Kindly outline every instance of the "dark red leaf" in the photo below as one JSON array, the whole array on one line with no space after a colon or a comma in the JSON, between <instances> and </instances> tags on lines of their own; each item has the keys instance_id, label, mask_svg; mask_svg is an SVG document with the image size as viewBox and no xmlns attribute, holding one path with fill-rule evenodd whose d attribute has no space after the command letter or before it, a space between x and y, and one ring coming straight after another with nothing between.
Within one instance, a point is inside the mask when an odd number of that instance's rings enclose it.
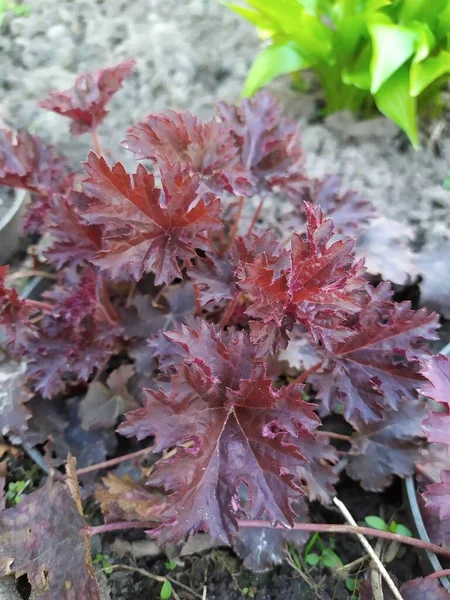
<instances>
[{"instance_id":1,"label":"dark red leaf","mask_svg":"<svg viewBox=\"0 0 450 600\"><path fill-rule=\"evenodd\" d=\"M9 130L0 130L0 185L27 189L36 194L29 205L25 217L25 230L32 232L42 230L51 209L51 198L53 193L63 192L66 187L70 187L72 178L65 158L58 154L54 148L48 145L41 139L23 130L17 132Z\"/></svg>"},{"instance_id":2,"label":"dark red leaf","mask_svg":"<svg viewBox=\"0 0 450 600\"><path fill-rule=\"evenodd\" d=\"M241 105L229 105L220 101L217 106L217 112L220 119L234 134L239 150L241 163L244 169L250 173L255 192L264 192L279 189L291 197L297 197L302 187L304 179L303 168L303 154L300 143L299 134L296 124L281 118L281 109L270 95L264 92L260 92L252 98L242 100Z\"/></svg>"},{"instance_id":3,"label":"dark red leaf","mask_svg":"<svg viewBox=\"0 0 450 600\"><path fill-rule=\"evenodd\" d=\"M244 566L248 569L258 572L266 571L284 562L286 557L287 547L288 542L294 546L297 550L301 550L311 535L307 532L297 531L278 528L274 528L268 527L241 527L233 542L233 549L244 562ZM309 515L307 503L302 499L295 503L296 521L309 522Z\"/></svg>"},{"instance_id":4,"label":"dark red leaf","mask_svg":"<svg viewBox=\"0 0 450 600\"><path fill-rule=\"evenodd\" d=\"M49 398L64 390L67 384L88 380L95 368L101 367L118 348L122 331L109 309L107 296L101 278L89 269L85 269L81 275L66 270L64 279L44 296L53 302L54 308L52 314L45 314L38 324L38 335L27 343L25 355L28 361L28 374L33 381L34 388Z\"/></svg>"},{"instance_id":5,"label":"dark red leaf","mask_svg":"<svg viewBox=\"0 0 450 600\"><path fill-rule=\"evenodd\" d=\"M64 266L76 267L92 259L101 250L101 235L100 228L94 225L90 226L82 222L80 206L84 204L80 193L70 190L66 195L54 195L51 200L51 210L49 217L48 232L51 236L51 246L44 252L46 259L59 270Z\"/></svg>"},{"instance_id":6,"label":"dark red leaf","mask_svg":"<svg viewBox=\"0 0 450 600\"><path fill-rule=\"evenodd\" d=\"M450 470L446 471L442 471L440 477L440 482L429 485L423 494L427 507L431 509L431 511L439 515L440 520L446 520L450 519Z\"/></svg>"},{"instance_id":7,"label":"dark red leaf","mask_svg":"<svg viewBox=\"0 0 450 600\"><path fill-rule=\"evenodd\" d=\"M236 530L236 518L241 509L237 495L239 486L244 483L248 491L249 501L245 511L249 518L259 518L266 514L271 523L292 524L293 516L289 503L302 494L296 479L296 469L305 465L302 450L304 444L308 452L318 421L311 406L301 400L299 386L289 386L275 391L265 376L263 364L255 358L254 350L244 332L229 332L226 338L204 322L199 332L183 328L180 335L171 334L186 350L186 358L171 379L171 383L157 391L147 391L144 407L128 414L126 422L120 428L121 433L142 438L153 435L155 452L177 445L178 449L174 459L160 460L149 482L152 486L163 486L170 495L170 504L163 516L169 524L162 535L163 540L181 540L203 527L214 537L226 542ZM195 448L183 449L180 444L191 440Z\"/></svg>"},{"instance_id":8,"label":"dark red leaf","mask_svg":"<svg viewBox=\"0 0 450 600\"><path fill-rule=\"evenodd\" d=\"M370 292L371 298L367 305L361 312L357 322L353 326L353 333L346 341L335 343L332 351L324 350L323 371L311 375L308 381L316 388L323 415L342 406L346 420L361 419L366 422L378 421L388 409L396 410L403 397L410 399L416 397L416 391L423 381L419 362L429 354L424 341L436 339L437 315L428 313L424 310L416 311L411 310L408 301L397 305L389 301L390 289L388 285L382 285Z\"/></svg>"},{"instance_id":9,"label":"dark red leaf","mask_svg":"<svg viewBox=\"0 0 450 600\"><path fill-rule=\"evenodd\" d=\"M137 408L138 404L130 394L126 386L127 382L134 375L134 369L132 365L123 365L112 372L107 381L107 386L97 380L89 384L87 393L81 402L79 412L81 420L81 425L86 431L112 428L116 425L118 417L123 413Z\"/></svg>"},{"instance_id":10,"label":"dark red leaf","mask_svg":"<svg viewBox=\"0 0 450 600\"><path fill-rule=\"evenodd\" d=\"M150 374L154 369L153 359L157 357L160 370L164 368L166 349L170 348L168 360L170 366L176 363L175 356L184 356L179 346L170 342L163 336L163 332L173 328L175 324L185 322L193 316L195 308L195 296L193 286L189 281L179 284L170 286L159 295L158 304L154 305L154 300L150 295L138 294L134 297L130 306L124 310L122 317L125 335L131 339L129 353L135 361L137 371L142 374Z\"/></svg>"},{"instance_id":11,"label":"dark red leaf","mask_svg":"<svg viewBox=\"0 0 450 600\"><path fill-rule=\"evenodd\" d=\"M288 253L277 240L273 232L268 231L261 235L251 234L245 237L238 237L229 250L223 253L209 251L204 258L198 258L194 266L188 270L188 274L197 287L201 303L204 306L213 303L217 304L223 301L235 298L238 291L237 272L241 263L253 263L257 257L264 255L264 259L270 267L283 263L287 260Z\"/></svg>"},{"instance_id":12,"label":"dark red leaf","mask_svg":"<svg viewBox=\"0 0 450 600\"><path fill-rule=\"evenodd\" d=\"M379 492L391 484L394 476L405 477L414 473L416 463L419 459L423 433L420 426L422 420L427 411L425 404L418 400L405 400L398 405L398 410L386 411L383 419L367 425L361 422L353 423L356 431L351 437L352 447L348 460L347 472L352 478L361 482L361 486L368 491Z\"/></svg>"},{"instance_id":13,"label":"dark red leaf","mask_svg":"<svg viewBox=\"0 0 450 600\"><path fill-rule=\"evenodd\" d=\"M72 120L70 130L72 134L77 135L95 130L102 122L108 113L106 106L114 95L122 86L123 81L132 73L135 65L135 60L129 60L108 68L92 73L85 73L78 76L75 81L74 87L62 92L54 91L50 92L46 98L39 103L40 107L68 117Z\"/></svg>"},{"instance_id":14,"label":"dark red leaf","mask_svg":"<svg viewBox=\"0 0 450 600\"><path fill-rule=\"evenodd\" d=\"M199 174L202 183L206 190L219 194L225 190L236 195L248 194L250 183L247 173L240 164L237 147L234 137L227 126L214 119L208 122L202 122L188 112L181 113L169 111L165 114L149 114L143 122L129 129L127 138L123 145L135 155L137 159L151 159L156 161L161 155L172 163L179 162L185 168Z\"/></svg>"},{"instance_id":15,"label":"dark red leaf","mask_svg":"<svg viewBox=\"0 0 450 600\"><path fill-rule=\"evenodd\" d=\"M296 209L285 217L285 223L289 228L301 233L305 231L306 221L304 201L315 207L320 207L325 217L333 220L335 236L358 238L375 216L375 209L371 201L363 200L358 192L353 191L341 192L339 179L334 174L320 179L305 179L297 197L291 199Z\"/></svg>"},{"instance_id":16,"label":"dark red leaf","mask_svg":"<svg viewBox=\"0 0 450 600\"><path fill-rule=\"evenodd\" d=\"M100 593L94 574L90 553L89 540L81 504L74 463L69 456L68 469L69 480L65 483L48 481L44 486L24 498L16 507L5 510L0 515L0 542L2 550L0 560L0 576L14 574L17 578L26 574L33 593L42 600L100 600Z\"/></svg>"},{"instance_id":17,"label":"dark red leaf","mask_svg":"<svg viewBox=\"0 0 450 600\"><path fill-rule=\"evenodd\" d=\"M421 392L426 396L441 404L442 406L442 412L431 412L427 418L423 421L423 428L427 435L430 442L442 443L450 447L450 360L447 356L441 355L430 357L425 363L421 373L430 382L422 387Z\"/></svg>"},{"instance_id":18,"label":"dark red leaf","mask_svg":"<svg viewBox=\"0 0 450 600\"><path fill-rule=\"evenodd\" d=\"M24 299L21 299L15 289L6 287L6 280L9 270L9 266L0 266L0 326L4 331L9 350L14 357L20 357L31 338L35 337L36 334L34 326L30 323L30 317L36 310L29 307Z\"/></svg>"},{"instance_id":19,"label":"dark red leaf","mask_svg":"<svg viewBox=\"0 0 450 600\"><path fill-rule=\"evenodd\" d=\"M92 431L87 431L81 427L80 408L81 398L76 396L66 400L56 399L48 400L37 395L27 403L32 416L28 423L28 429L18 438L20 443L25 443L29 447L35 447L36 452L44 451L44 460L49 466L58 467L64 463L69 452L76 458L78 466L82 468L105 460L107 455L113 455L117 445L117 438L112 428ZM84 485L87 480L95 478L95 473L82 476Z\"/></svg>"},{"instance_id":20,"label":"dark red leaf","mask_svg":"<svg viewBox=\"0 0 450 600\"><path fill-rule=\"evenodd\" d=\"M291 263L289 268L275 270L264 255L257 258L252 264L243 264L239 285L242 290L250 294L254 301L247 311L248 316L260 320L256 323L251 323L252 341L261 346L265 352L273 352L279 347L286 347L288 338L287 333L296 321L302 324L310 331L314 338L329 347L333 340L346 338L352 333L345 325L345 320L348 315L359 310L359 297L363 292L362 265L354 262L352 251L353 244L351 240L329 243L333 233L332 221L324 220L320 209L314 209L305 204L308 218L306 240L297 234L293 235L291 242Z\"/></svg>"},{"instance_id":21,"label":"dark red leaf","mask_svg":"<svg viewBox=\"0 0 450 600\"><path fill-rule=\"evenodd\" d=\"M208 245L205 232L220 229L221 224L217 217L220 211L220 200L210 194L198 195L199 175L190 175L181 169L179 163L171 163L161 159L159 163L162 178L163 190L156 188L154 177L140 164L135 175L129 175L119 162L111 170L105 160L91 153L85 167L89 177L84 183L84 190L92 200L84 214L85 220L90 224L96 224L102 227L104 248L97 256L93 262L115 279L134 279L138 281L148 271L154 272L156 285L172 282L173 278L182 277L178 261L195 257L197 248L207 249Z\"/></svg>"}]
</instances>

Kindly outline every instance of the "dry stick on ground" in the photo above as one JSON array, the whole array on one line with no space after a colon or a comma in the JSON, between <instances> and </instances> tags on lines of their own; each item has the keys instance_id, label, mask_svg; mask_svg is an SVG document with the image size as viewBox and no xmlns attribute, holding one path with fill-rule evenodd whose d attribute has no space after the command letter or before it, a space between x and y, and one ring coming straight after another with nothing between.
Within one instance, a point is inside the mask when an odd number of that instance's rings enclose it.
<instances>
[{"instance_id":1,"label":"dry stick on ground","mask_svg":"<svg viewBox=\"0 0 450 600\"><path fill-rule=\"evenodd\" d=\"M7 281L9 282L17 279L21 279L31 277L40 277L55 280L59 279L56 274L41 270L25 270L23 271L18 271L7 276Z\"/></svg>"},{"instance_id":2,"label":"dry stick on ground","mask_svg":"<svg viewBox=\"0 0 450 600\"><path fill-rule=\"evenodd\" d=\"M373 560L383 578L397 600L404 600L392 579L377 555L367 539L361 534L357 532L357 536L361 543ZM333 500L335 504L341 512L345 519L353 526L357 526L357 524L345 505L335 496Z\"/></svg>"}]
</instances>

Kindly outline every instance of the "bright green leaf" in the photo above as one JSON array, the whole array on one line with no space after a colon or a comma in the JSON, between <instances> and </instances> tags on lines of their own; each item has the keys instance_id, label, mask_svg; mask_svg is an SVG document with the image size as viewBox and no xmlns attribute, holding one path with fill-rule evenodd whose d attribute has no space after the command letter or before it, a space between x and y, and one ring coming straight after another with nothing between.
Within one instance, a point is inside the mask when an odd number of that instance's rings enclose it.
<instances>
[{"instance_id":1,"label":"bright green leaf","mask_svg":"<svg viewBox=\"0 0 450 600\"><path fill-rule=\"evenodd\" d=\"M428 57L430 53L433 49L436 43L436 39L427 24L418 22L411 25L411 29L417 32L417 37L415 51L415 55L413 59L413 64L418 63Z\"/></svg>"},{"instance_id":2,"label":"bright green leaf","mask_svg":"<svg viewBox=\"0 0 450 600\"><path fill-rule=\"evenodd\" d=\"M450 28L450 1L440 14L438 18L438 25L436 33L438 37L445 36L449 32Z\"/></svg>"},{"instance_id":3,"label":"bright green leaf","mask_svg":"<svg viewBox=\"0 0 450 600\"><path fill-rule=\"evenodd\" d=\"M375 529L384 531L388 531L389 529L385 521L381 518L377 516L368 516L366 517L365 518L365 522L371 527Z\"/></svg>"},{"instance_id":4,"label":"bright green leaf","mask_svg":"<svg viewBox=\"0 0 450 600\"><path fill-rule=\"evenodd\" d=\"M420 20L422 11L424 4L430 2L430 0L405 0L402 4L399 16L399 22L409 24L411 21Z\"/></svg>"},{"instance_id":5,"label":"bright green leaf","mask_svg":"<svg viewBox=\"0 0 450 600\"><path fill-rule=\"evenodd\" d=\"M342 19L336 26L336 30L335 34L336 38L335 46L339 53L344 53L350 56L353 55L362 37L366 30L366 25L364 15L360 14L355 15Z\"/></svg>"},{"instance_id":6,"label":"bright green leaf","mask_svg":"<svg viewBox=\"0 0 450 600\"><path fill-rule=\"evenodd\" d=\"M370 46L366 46L362 53L361 53L352 69L344 69L342 73L342 80L347 85L353 85L358 88L364 90L370 90L370 69L371 51Z\"/></svg>"},{"instance_id":7,"label":"bright green leaf","mask_svg":"<svg viewBox=\"0 0 450 600\"><path fill-rule=\"evenodd\" d=\"M375 12L384 7L389 6L392 2L392 0L368 0L364 10L366 12Z\"/></svg>"},{"instance_id":8,"label":"bright green leaf","mask_svg":"<svg viewBox=\"0 0 450 600\"><path fill-rule=\"evenodd\" d=\"M373 53L371 63L371 92L374 94L379 91L382 85L414 54L417 37L417 33L410 28L394 25L375 24L369 27L369 31L372 39L373 47Z\"/></svg>"},{"instance_id":9,"label":"bright green leaf","mask_svg":"<svg viewBox=\"0 0 450 600\"><path fill-rule=\"evenodd\" d=\"M336 569L344 565L339 556L331 549L328 548L323 551L322 558L323 565L331 569Z\"/></svg>"},{"instance_id":10,"label":"bright green leaf","mask_svg":"<svg viewBox=\"0 0 450 600\"><path fill-rule=\"evenodd\" d=\"M347 578L345 581L345 584L348 590L352 592L355 591L356 587L356 580L351 578Z\"/></svg>"},{"instance_id":11,"label":"bright green leaf","mask_svg":"<svg viewBox=\"0 0 450 600\"><path fill-rule=\"evenodd\" d=\"M419 147L419 142L416 118L417 112L417 99L409 95L409 69L405 66L396 72L388 79L374 96L378 110L384 115L396 123L408 136L415 150Z\"/></svg>"},{"instance_id":12,"label":"bright green leaf","mask_svg":"<svg viewBox=\"0 0 450 600\"><path fill-rule=\"evenodd\" d=\"M167 580L163 583L160 593L160 596L161 600L168 600L171 598L172 594L172 587L171 583Z\"/></svg>"},{"instance_id":13,"label":"bright green leaf","mask_svg":"<svg viewBox=\"0 0 450 600\"><path fill-rule=\"evenodd\" d=\"M318 554L314 553L310 553L306 555L306 561L310 566L314 566L318 564L320 560L320 556Z\"/></svg>"},{"instance_id":14,"label":"bright green leaf","mask_svg":"<svg viewBox=\"0 0 450 600\"><path fill-rule=\"evenodd\" d=\"M281 45L272 45L261 52L255 60L247 77L242 96L249 97L272 80L281 75L298 71L310 67L311 63L297 51L294 44L289 42Z\"/></svg>"},{"instance_id":15,"label":"bright green leaf","mask_svg":"<svg viewBox=\"0 0 450 600\"><path fill-rule=\"evenodd\" d=\"M412 537L412 532L405 526L401 524L397 524L395 528L395 533L397 533L399 535L410 537Z\"/></svg>"},{"instance_id":16,"label":"bright green leaf","mask_svg":"<svg viewBox=\"0 0 450 600\"><path fill-rule=\"evenodd\" d=\"M177 568L177 563L176 562L172 560L167 560L165 564L166 569L171 571Z\"/></svg>"},{"instance_id":17,"label":"bright green leaf","mask_svg":"<svg viewBox=\"0 0 450 600\"><path fill-rule=\"evenodd\" d=\"M450 73L450 53L446 51L442 50L438 55L429 57L425 60L417 64L412 65L410 73L410 94L415 97L419 96L430 84L443 75Z\"/></svg>"},{"instance_id":18,"label":"bright green leaf","mask_svg":"<svg viewBox=\"0 0 450 600\"><path fill-rule=\"evenodd\" d=\"M260 29L272 31L273 25L270 20L269 20L264 17L258 12L242 5L225 2L223 4L245 19Z\"/></svg>"}]
</instances>

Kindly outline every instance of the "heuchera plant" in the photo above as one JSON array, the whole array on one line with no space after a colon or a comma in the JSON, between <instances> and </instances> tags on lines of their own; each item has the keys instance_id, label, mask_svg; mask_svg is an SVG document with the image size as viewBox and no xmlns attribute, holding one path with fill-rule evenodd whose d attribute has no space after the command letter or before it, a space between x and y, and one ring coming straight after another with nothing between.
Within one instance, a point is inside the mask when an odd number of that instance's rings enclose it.
<instances>
[{"instance_id":1,"label":"heuchera plant","mask_svg":"<svg viewBox=\"0 0 450 600\"><path fill-rule=\"evenodd\" d=\"M316 181L306 177L298 131L269 96L261 93L235 107L219 103L215 116L205 123L188 113L151 114L129 130L124 145L141 161L132 174L119 162L111 166L100 153L98 138L81 174L70 171L64 158L38 138L26 132L0 131L0 184L28 189L33 196L25 220L26 229L47 234L45 261L55 269L57 280L38 300L22 299L8 283L8 267L0 268L0 318L9 357L26 363L22 389L8 388L8 408L1 417L3 435L19 440L30 423L31 393L40 395L40 404L87 391L80 414L84 425L101 420L113 427L121 410L129 408L118 428L122 435L150 441L160 458L144 482L109 475L97 495L108 522L138 521L162 543L181 542L202 529L225 544L232 544L251 568L264 569L282 559L284 542L295 538L289 529L272 530L260 552L254 553L265 526L293 527L297 515L308 521L306 499L330 503L339 472L338 455L319 419L336 412L351 433L338 436L352 445L344 469L367 490L382 491L395 477L413 474L426 434L432 442L449 443L440 425L446 414L429 415L417 388L446 406L449 396L448 364L441 356L430 361L426 341L436 339L438 316L394 300L390 284L370 277L362 258L355 258L355 241L374 219L373 207L353 193L340 194L335 178ZM35 590L50 598L63 598L75 581L94 598L91 561L82 557L84 523L71 461L68 483L52 482L0 516L0 531L7 543L0 562L2 573L27 573ZM130 62L78 78L72 91L53 93L40 105L70 117L72 134L94 132L106 114L105 105L134 66ZM66 549L76 543L76 557L70 550L71 574L50 575L50 586L38 574L54 573L56 557L42 547L36 508L45 492L52 498L45 520ZM261 226L266 198L293 203L285 222L270 231ZM426 500L444 520L450 516L447 472L440 483L427 489ZM30 544L42 553L25 555L11 530L26 518L33 533ZM77 520L63 528L60 511L68 502ZM119 392L126 401L117 405Z\"/></svg>"}]
</instances>

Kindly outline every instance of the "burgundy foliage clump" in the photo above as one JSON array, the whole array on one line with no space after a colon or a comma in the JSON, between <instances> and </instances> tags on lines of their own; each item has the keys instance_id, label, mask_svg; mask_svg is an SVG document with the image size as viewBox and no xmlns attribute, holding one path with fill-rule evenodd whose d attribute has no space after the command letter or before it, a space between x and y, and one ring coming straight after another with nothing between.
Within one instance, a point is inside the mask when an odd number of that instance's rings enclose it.
<instances>
[{"instance_id":1,"label":"burgundy foliage clump","mask_svg":"<svg viewBox=\"0 0 450 600\"><path fill-rule=\"evenodd\" d=\"M70 173L63 158L41 140L25 132L0 131L0 185L28 189L32 194L27 227L48 234L43 255L56 280L37 300L19 297L7 267L0 267L0 323L8 356L26 365L21 377L28 393L11 397L11 410L2 415L2 431L25 431L31 422L40 445L47 427L42 411L30 420L31 392L43 403L73 406L83 428L100 432L119 424L120 435L150 442L159 459L142 481L110 474L96 494L108 521L137 520L155 524L153 533L161 543L182 542L200 530L233 547L252 569L265 569L280 561L286 541L301 547L306 536L284 530L248 531L241 524L246 520L266 520L269 525L292 526L297 518L308 520L308 500L331 501L339 473L338 454L319 418L331 415L349 430L346 472L367 490L382 491L394 478L413 474L426 440L449 445L450 368L448 358L431 358L426 343L437 338L438 316L395 300L390 282L383 280L383 271L369 272L361 255L361 241L375 219L374 207L354 192L341 192L336 178L310 179L305 172L299 132L269 95L262 93L233 107L219 102L214 119L204 122L188 113L151 114L129 130L124 145L140 162L131 174L120 161L110 165L105 157L91 151L81 173ZM44 492L53 498L44 517L51 524L54 546L73 541L77 550L75 574L86 591L92 586L90 567L80 560L84 521L76 512L68 485L58 482L34 493L22 508L6 511L0 526L6 532L7 556L16 562L16 573L34 577L41 564L27 555L17 562L18 551L10 530L20 520L31 532L30 543L44 552L35 510ZM71 118L71 133L95 132L105 116L107 103L133 69L133 60L114 67L78 77L72 90L51 93L40 105ZM450 470L424 492L425 503L443 520L450 519ZM284 231L265 226L264 202L292 202ZM56 532L61 517L53 514L66 501L75 521ZM51 598L66 598L61 590L73 581L56 576ZM429 413L418 390L441 405L442 411ZM366 243L368 261L377 264L374 246ZM427 593L436 584L420 584Z\"/></svg>"}]
</instances>

